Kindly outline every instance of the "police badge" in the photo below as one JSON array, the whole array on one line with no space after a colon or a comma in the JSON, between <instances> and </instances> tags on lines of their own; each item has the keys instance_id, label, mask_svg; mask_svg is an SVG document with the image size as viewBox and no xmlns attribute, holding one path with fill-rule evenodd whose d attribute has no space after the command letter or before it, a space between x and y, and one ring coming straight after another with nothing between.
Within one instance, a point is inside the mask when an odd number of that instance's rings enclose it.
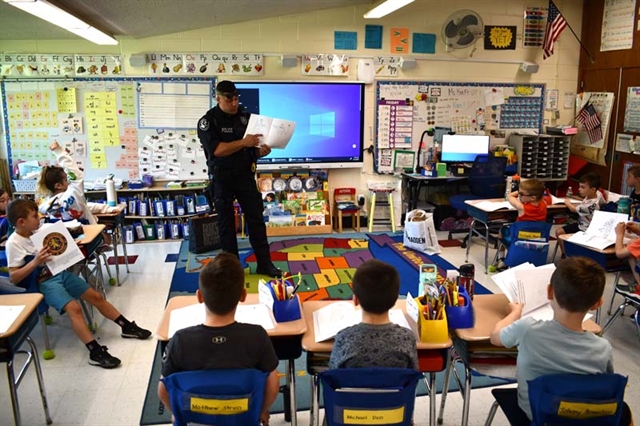
<instances>
[{"instance_id":1,"label":"police badge","mask_svg":"<svg viewBox=\"0 0 640 426\"><path fill-rule=\"evenodd\" d=\"M203 131L207 131L209 128L209 121L204 117L200 119L198 123L198 128Z\"/></svg>"}]
</instances>

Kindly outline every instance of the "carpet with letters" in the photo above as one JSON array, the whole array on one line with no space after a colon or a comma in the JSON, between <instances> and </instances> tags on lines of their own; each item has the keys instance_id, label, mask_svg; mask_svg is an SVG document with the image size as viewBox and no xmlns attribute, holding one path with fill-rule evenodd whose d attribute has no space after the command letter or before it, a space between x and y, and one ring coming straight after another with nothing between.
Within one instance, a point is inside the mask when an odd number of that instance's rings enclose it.
<instances>
[{"instance_id":1,"label":"carpet with letters","mask_svg":"<svg viewBox=\"0 0 640 426\"><path fill-rule=\"evenodd\" d=\"M446 270L457 269L458 265L453 265L438 255L428 255L409 249L405 249L402 243L403 233L397 233L374 233L370 234L358 233L343 234L339 237L329 236L317 236L270 238L271 259L277 267L294 275L301 274L301 281L298 293L302 301L333 299L349 299L352 295L350 284L357 267L367 260L375 258L386 262L397 268L401 277L400 295L406 295L409 290L413 295L417 292L418 270L421 263L436 264L440 281L446 274ZM216 252L197 254L188 252L188 241L184 241L181 246L170 288L170 292L180 292L195 293L198 285L198 272L215 257ZM256 273L256 259L247 240L242 238L239 242L240 259L246 271L245 286L249 293L256 293L259 279L269 279ZM489 292L476 282L475 294L485 294Z\"/></svg>"}]
</instances>

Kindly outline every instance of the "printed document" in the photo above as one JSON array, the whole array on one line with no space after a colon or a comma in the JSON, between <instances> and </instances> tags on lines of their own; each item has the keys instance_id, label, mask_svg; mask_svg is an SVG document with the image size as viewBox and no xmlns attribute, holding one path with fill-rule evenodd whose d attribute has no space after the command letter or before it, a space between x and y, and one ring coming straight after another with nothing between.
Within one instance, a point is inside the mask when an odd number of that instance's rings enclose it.
<instances>
[{"instance_id":1,"label":"printed document","mask_svg":"<svg viewBox=\"0 0 640 426\"><path fill-rule=\"evenodd\" d=\"M172 310L170 314L168 337L171 338L177 330L201 324L205 321L206 314L204 303L197 303L185 307ZM272 312L263 304L238 304L235 316L236 322L259 325L266 330L271 330L275 328L273 316Z\"/></svg>"},{"instance_id":2,"label":"printed document","mask_svg":"<svg viewBox=\"0 0 640 426\"><path fill-rule=\"evenodd\" d=\"M26 306L24 305L0 305L0 334L6 333L7 331L12 325Z\"/></svg>"},{"instance_id":3,"label":"printed document","mask_svg":"<svg viewBox=\"0 0 640 426\"><path fill-rule=\"evenodd\" d=\"M568 241L581 245L601 250L615 244L616 238L615 228L619 222L625 223L629 220L627 214L608 212L596 210L587 230L583 232L578 232L569 237Z\"/></svg>"},{"instance_id":4,"label":"printed document","mask_svg":"<svg viewBox=\"0 0 640 426\"><path fill-rule=\"evenodd\" d=\"M269 146L272 148L284 149L290 141L296 126L296 122L255 114L251 114L247 128L244 136L251 134L262 134L261 143Z\"/></svg>"},{"instance_id":5,"label":"printed document","mask_svg":"<svg viewBox=\"0 0 640 426\"><path fill-rule=\"evenodd\" d=\"M472 204L470 204L483 211L490 212L496 211L502 209L516 210L508 201L493 201L485 200L480 202Z\"/></svg>"},{"instance_id":6,"label":"printed document","mask_svg":"<svg viewBox=\"0 0 640 426\"><path fill-rule=\"evenodd\" d=\"M565 198L560 198L553 196L555 195L550 194L551 199L551 203L552 205L561 204L565 204ZM570 202L573 204L581 204L582 201L580 199L572 198L571 197Z\"/></svg>"},{"instance_id":7,"label":"printed document","mask_svg":"<svg viewBox=\"0 0 640 426\"><path fill-rule=\"evenodd\" d=\"M38 231L30 237L38 251L44 246L48 247L51 254L51 258L46 264L50 271L54 276L81 261L84 260L84 256L62 221L53 223L45 224L40 227Z\"/></svg>"},{"instance_id":8,"label":"printed document","mask_svg":"<svg viewBox=\"0 0 640 426\"><path fill-rule=\"evenodd\" d=\"M324 307L313 312L314 327L315 333L315 341L320 342L334 338L338 332L350 326L360 323L362 320L362 310L355 307L350 300L331 303ZM390 321L396 324L411 330L403 311L399 309L391 309L389 312Z\"/></svg>"},{"instance_id":9,"label":"printed document","mask_svg":"<svg viewBox=\"0 0 640 426\"><path fill-rule=\"evenodd\" d=\"M527 262L495 275L492 278L496 284L503 292L511 303L524 303L522 318L531 317L537 320L553 320L553 311L547 297L547 287L550 282L551 277L555 269L555 265L549 264L537 267L531 263ZM590 314L585 314L584 322L593 316Z\"/></svg>"}]
</instances>

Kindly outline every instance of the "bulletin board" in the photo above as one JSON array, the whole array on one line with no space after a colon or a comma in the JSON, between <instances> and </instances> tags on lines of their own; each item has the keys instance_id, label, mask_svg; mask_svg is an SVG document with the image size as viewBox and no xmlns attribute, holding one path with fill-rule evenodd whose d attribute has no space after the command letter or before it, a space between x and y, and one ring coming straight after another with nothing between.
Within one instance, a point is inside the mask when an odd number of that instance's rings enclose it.
<instances>
[{"instance_id":1,"label":"bulletin board","mask_svg":"<svg viewBox=\"0 0 640 426\"><path fill-rule=\"evenodd\" d=\"M85 181L89 182L111 174L124 180L138 179L147 173L156 179L185 180L207 178L207 168L204 152L197 137L196 123L213 105L212 89L216 83L213 78L177 77L168 79L119 77L117 78L13 81L3 81L1 85L5 129L10 170L17 161L54 161L56 156L48 149L51 142L56 140L69 151L76 162L85 171Z\"/></svg>"},{"instance_id":2,"label":"bulletin board","mask_svg":"<svg viewBox=\"0 0 640 426\"><path fill-rule=\"evenodd\" d=\"M428 129L439 127L448 127L458 134L492 134L499 138L505 138L507 133L521 131L540 131L543 123L545 88L545 84L482 83L431 82L427 81L380 81L376 82L376 142L377 153L376 170L380 173L393 172L393 163L394 151L400 149L418 151L421 135Z\"/></svg>"},{"instance_id":3,"label":"bulletin board","mask_svg":"<svg viewBox=\"0 0 640 426\"><path fill-rule=\"evenodd\" d=\"M591 141L585 126L576 120L576 125L579 132L572 138L571 149L571 154L596 164L606 166L605 159L608 147L608 137L613 108L614 108L614 93L608 92L585 92L576 97L576 111L580 111L589 101L592 104L601 123L601 128L602 138L596 141Z\"/></svg>"}]
</instances>

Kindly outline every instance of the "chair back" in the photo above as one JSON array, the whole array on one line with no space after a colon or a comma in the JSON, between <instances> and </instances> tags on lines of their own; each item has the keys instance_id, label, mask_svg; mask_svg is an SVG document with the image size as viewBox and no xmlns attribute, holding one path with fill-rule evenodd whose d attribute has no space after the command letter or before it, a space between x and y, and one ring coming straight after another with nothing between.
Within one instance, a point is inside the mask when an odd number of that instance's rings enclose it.
<instances>
[{"instance_id":1,"label":"chair back","mask_svg":"<svg viewBox=\"0 0 640 426\"><path fill-rule=\"evenodd\" d=\"M510 267L516 266L528 261L537 266L545 265L549 249L549 243L551 224L545 222L531 221L523 221L510 224L510 239L509 248L504 263Z\"/></svg>"},{"instance_id":2,"label":"chair back","mask_svg":"<svg viewBox=\"0 0 640 426\"><path fill-rule=\"evenodd\" d=\"M175 425L181 426L191 423L222 426L241 425L258 425L261 410L264 398L264 389L268 373L253 369L222 369L220 370L204 370L175 373L161 379L165 385L169 394L171 407L175 421Z\"/></svg>"},{"instance_id":3,"label":"chair back","mask_svg":"<svg viewBox=\"0 0 640 426\"><path fill-rule=\"evenodd\" d=\"M326 421L328 426L349 424L370 425L411 425L415 403L415 394L418 381L422 378L422 374L416 370L392 368L356 368L327 370L319 375L322 382Z\"/></svg>"},{"instance_id":4,"label":"chair back","mask_svg":"<svg viewBox=\"0 0 640 426\"><path fill-rule=\"evenodd\" d=\"M335 188L334 191L334 204L337 205L341 203L352 204L356 205L356 188Z\"/></svg>"},{"instance_id":5,"label":"chair back","mask_svg":"<svg viewBox=\"0 0 640 426\"><path fill-rule=\"evenodd\" d=\"M581 425L618 426L622 417L624 393L628 378L618 374L597 374L593 375L577 374L551 374L542 376L528 382L529 390L529 398L533 417L532 425L536 426L549 425Z\"/></svg>"},{"instance_id":6,"label":"chair back","mask_svg":"<svg viewBox=\"0 0 640 426\"><path fill-rule=\"evenodd\" d=\"M483 198L495 198L504 196L506 182L505 177L507 157L498 157L483 155L478 155L474 162L468 178L469 189L473 195Z\"/></svg>"}]
</instances>

